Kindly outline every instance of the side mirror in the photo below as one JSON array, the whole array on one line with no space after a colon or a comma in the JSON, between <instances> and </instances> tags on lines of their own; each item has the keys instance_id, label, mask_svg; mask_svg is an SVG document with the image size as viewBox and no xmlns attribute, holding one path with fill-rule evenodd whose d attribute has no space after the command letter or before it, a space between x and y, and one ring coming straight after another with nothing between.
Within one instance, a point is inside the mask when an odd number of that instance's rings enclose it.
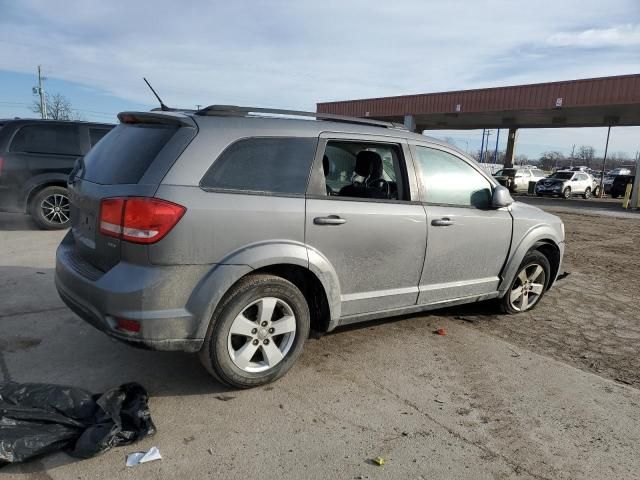
<instances>
[{"instance_id":1,"label":"side mirror","mask_svg":"<svg viewBox=\"0 0 640 480\"><path fill-rule=\"evenodd\" d=\"M514 201L510 194L509 190L505 186L497 185L493 190L491 201L491 206L496 209L499 208L506 207L512 204Z\"/></svg>"}]
</instances>

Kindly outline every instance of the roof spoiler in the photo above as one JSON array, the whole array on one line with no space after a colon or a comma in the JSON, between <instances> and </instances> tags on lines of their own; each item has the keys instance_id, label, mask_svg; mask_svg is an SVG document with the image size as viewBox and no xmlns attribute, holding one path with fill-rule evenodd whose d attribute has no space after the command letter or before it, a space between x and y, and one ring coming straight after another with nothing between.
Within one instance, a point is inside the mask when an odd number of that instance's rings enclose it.
<instances>
[{"instance_id":1,"label":"roof spoiler","mask_svg":"<svg viewBox=\"0 0 640 480\"><path fill-rule=\"evenodd\" d=\"M121 123L126 124L135 124L142 123L146 124L173 125L178 125L192 127L196 126L192 118L186 115L177 115L164 111L163 113L147 112L132 112L126 111L118 114L117 116ZM171 110L177 113L184 112L183 110Z\"/></svg>"}]
</instances>

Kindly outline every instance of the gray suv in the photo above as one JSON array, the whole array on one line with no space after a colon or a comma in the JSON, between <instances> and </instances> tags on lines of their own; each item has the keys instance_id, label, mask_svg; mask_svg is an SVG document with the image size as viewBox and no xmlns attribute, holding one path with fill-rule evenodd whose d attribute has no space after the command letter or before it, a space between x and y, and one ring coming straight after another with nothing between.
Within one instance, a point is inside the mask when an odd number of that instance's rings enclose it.
<instances>
[{"instance_id":1,"label":"gray suv","mask_svg":"<svg viewBox=\"0 0 640 480\"><path fill-rule=\"evenodd\" d=\"M512 200L508 192L464 154L443 143L384 122L320 114L213 105L197 112L172 111L119 114L120 123L79 164L69 179L72 227L57 250L56 283L60 296L72 310L94 326L117 339L146 348L198 352L203 364L218 380L237 387L253 387L283 376L299 357L310 329L327 332L345 324L496 298L504 313L516 313L532 309L556 280L564 250L564 228L560 218Z\"/></svg>"}]
</instances>

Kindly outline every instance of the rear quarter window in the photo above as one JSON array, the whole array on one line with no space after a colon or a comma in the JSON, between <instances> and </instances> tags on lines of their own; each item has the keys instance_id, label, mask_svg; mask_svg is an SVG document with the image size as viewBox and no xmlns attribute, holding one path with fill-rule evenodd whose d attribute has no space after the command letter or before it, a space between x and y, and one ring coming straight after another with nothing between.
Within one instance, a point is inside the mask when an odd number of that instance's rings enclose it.
<instances>
[{"instance_id":1,"label":"rear quarter window","mask_svg":"<svg viewBox=\"0 0 640 480\"><path fill-rule=\"evenodd\" d=\"M169 141L179 128L177 125L140 124L122 124L117 126L112 130L93 148L89 151L84 160L84 173L81 174L81 178L98 184L133 184L138 183L160 151Z\"/></svg>"},{"instance_id":2,"label":"rear quarter window","mask_svg":"<svg viewBox=\"0 0 640 480\"><path fill-rule=\"evenodd\" d=\"M66 125L54 124L42 124L40 125L26 125L20 128L14 136L11 143L10 151L15 152L62 155L73 155L77 156L81 155L79 136L79 127L75 124Z\"/></svg>"},{"instance_id":3,"label":"rear quarter window","mask_svg":"<svg viewBox=\"0 0 640 480\"><path fill-rule=\"evenodd\" d=\"M199 184L205 189L218 189L239 191L260 192L287 194L303 194L306 190L311 166L315 153L317 138L312 138L269 137L271 138L250 138L240 140L229 146L214 162Z\"/></svg>"}]
</instances>

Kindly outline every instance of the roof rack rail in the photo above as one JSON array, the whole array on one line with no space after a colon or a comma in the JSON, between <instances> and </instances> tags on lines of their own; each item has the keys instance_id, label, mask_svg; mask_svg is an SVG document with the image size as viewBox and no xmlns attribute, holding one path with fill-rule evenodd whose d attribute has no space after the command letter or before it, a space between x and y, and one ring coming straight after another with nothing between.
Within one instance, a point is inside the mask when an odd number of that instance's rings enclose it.
<instances>
[{"instance_id":1,"label":"roof rack rail","mask_svg":"<svg viewBox=\"0 0 640 480\"><path fill-rule=\"evenodd\" d=\"M356 117L352 117L334 114L280 109L257 107L246 107L230 105L211 105L195 112L196 115L207 116L249 116L249 114L264 114L290 116L310 117L320 120L324 120L347 123L375 126L386 128L404 129L404 125L383 121Z\"/></svg>"},{"instance_id":2,"label":"roof rack rail","mask_svg":"<svg viewBox=\"0 0 640 480\"><path fill-rule=\"evenodd\" d=\"M155 107L150 110L152 112L174 112L191 113L195 113L198 111L194 109L176 108L167 107L165 108L159 107Z\"/></svg>"}]
</instances>

